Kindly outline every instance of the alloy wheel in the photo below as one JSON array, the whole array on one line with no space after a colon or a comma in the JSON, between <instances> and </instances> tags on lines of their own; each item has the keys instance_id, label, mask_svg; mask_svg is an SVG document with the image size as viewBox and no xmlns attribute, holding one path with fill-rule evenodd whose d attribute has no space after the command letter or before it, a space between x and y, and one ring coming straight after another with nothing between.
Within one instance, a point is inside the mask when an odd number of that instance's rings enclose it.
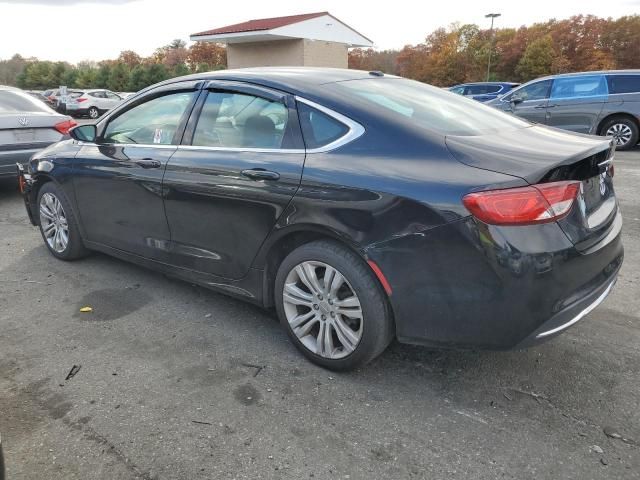
<instances>
[{"instance_id":1,"label":"alloy wheel","mask_svg":"<svg viewBox=\"0 0 640 480\"><path fill-rule=\"evenodd\" d=\"M303 345L314 354L331 359L344 358L354 351L362 338L363 328L363 314L359 298L345 277L335 268L325 263L314 261L306 261L299 264L290 271L285 281L283 295L284 310L289 326Z\"/></svg>"},{"instance_id":2,"label":"alloy wheel","mask_svg":"<svg viewBox=\"0 0 640 480\"><path fill-rule=\"evenodd\" d=\"M62 253L66 250L69 240L69 228L66 215L59 199L51 193L47 192L41 198L39 208L40 224L46 241L51 249L58 253Z\"/></svg>"},{"instance_id":3,"label":"alloy wheel","mask_svg":"<svg viewBox=\"0 0 640 480\"><path fill-rule=\"evenodd\" d=\"M633 133L630 127L623 123L617 123L612 125L608 128L606 132L606 136L613 136L615 140L617 146L623 146L627 144L631 139Z\"/></svg>"},{"instance_id":4,"label":"alloy wheel","mask_svg":"<svg viewBox=\"0 0 640 480\"><path fill-rule=\"evenodd\" d=\"M99 112L97 109L93 108L92 107L89 111L89 114L90 118L94 119L98 118L99 114Z\"/></svg>"}]
</instances>

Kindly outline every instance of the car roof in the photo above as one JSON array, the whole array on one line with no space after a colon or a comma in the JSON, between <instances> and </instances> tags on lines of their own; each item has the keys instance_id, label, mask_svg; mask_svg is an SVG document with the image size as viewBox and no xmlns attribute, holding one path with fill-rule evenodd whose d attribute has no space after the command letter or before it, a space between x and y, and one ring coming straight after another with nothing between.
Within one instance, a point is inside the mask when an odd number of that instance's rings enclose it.
<instances>
[{"instance_id":1,"label":"car roof","mask_svg":"<svg viewBox=\"0 0 640 480\"><path fill-rule=\"evenodd\" d=\"M147 88L149 89L182 81L195 80L226 80L252 83L292 93L303 92L320 92L323 85L337 82L370 78L401 78L393 75L357 70L333 68L311 67L256 67L250 68L224 70L188 75L167 80Z\"/></svg>"},{"instance_id":2,"label":"car roof","mask_svg":"<svg viewBox=\"0 0 640 480\"><path fill-rule=\"evenodd\" d=\"M640 75L640 69L630 69L626 70L605 70L593 71L575 72L558 74L539 77L533 80L541 80L558 78L578 76L589 75L600 75L621 74L625 74Z\"/></svg>"},{"instance_id":3,"label":"car roof","mask_svg":"<svg viewBox=\"0 0 640 480\"><path fill-rule=\"evenodd\" d=\"M509 82L496 81L492 82L471 82L454 85L453 87L460 86L482 85L519 85L519 83L515 82Z\"/></svg>"}]
</instances>

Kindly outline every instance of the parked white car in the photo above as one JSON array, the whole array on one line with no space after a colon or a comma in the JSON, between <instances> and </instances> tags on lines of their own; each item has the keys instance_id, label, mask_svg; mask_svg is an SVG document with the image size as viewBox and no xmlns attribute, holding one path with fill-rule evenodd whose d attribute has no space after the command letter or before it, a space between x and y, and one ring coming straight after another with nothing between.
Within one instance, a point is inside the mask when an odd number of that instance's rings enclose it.
<instances>
[{"instance_id":1,"label":"parked white car","mask_svg":"<svg viewBox=\"0 0 640 480\"><path fill-rule=\"evenodd\" d=\"M106 112L112 109L122 101L123 97L111 91L102 89L95 89L94 90L74 91L69 93L66 104L66 113L72 116L87 116L92 119L96 119Z\"/></svg>"}]
</instances>

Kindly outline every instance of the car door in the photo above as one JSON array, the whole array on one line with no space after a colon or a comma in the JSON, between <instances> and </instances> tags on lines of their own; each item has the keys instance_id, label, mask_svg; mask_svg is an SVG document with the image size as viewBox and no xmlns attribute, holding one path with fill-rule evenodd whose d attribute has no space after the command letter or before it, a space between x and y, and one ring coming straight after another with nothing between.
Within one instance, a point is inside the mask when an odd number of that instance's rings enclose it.
<instances>
[{"instance_id":1,"label":"car door","mask_svg":"<svg viewBox=\"0 0 640 480\"><path fill-rule=\"evenodd\" d=\"M247 272L260 247L297 190L300 183L305 155L294 99L289 95L267 89L238 83L217 81L210 84L190 120L183 143L169 161L164 178L165 208L171 231L172 261L179 266L230 279L242 278Z\"/></svg>"},{"instance_id":2,"label":"car door","mask_svg":"<svg viewBox=\"0 0 640 480\"><path fill-rule=\"evenodd\" d=\"M106 109L104 105L104 102L106 98L104 91L100 90L98 91L94 91L89 93L89 94L92 98L92 104L101 111Z\"/></svg>"},{"instance_id":3,"label":"car door","mask_svg":"<svg viewBox=\"0 0 640 480\"><path fill-rule=\"evenodd\" d=\"M530 83L523 86L502 97L499 106L503 110L514 114L535 123L546 124L546 109L552 80L547 79Z\"/></svg>"},{"instance_id":4,"label":"car door","mask_svg":"<svg viewBox=\"0 0 640 480\"><path fill-rule=\"evenodd\" d=\"M559 77L554 80L547 108L547 124L556 127L581 133L595 133L598 119L608 96L607 82L604 75L575 75L577 76Z\"/></svg>"},{"instance_id":5,"label":"car door","mask_svg":"<svg viewBox=\"0 0 640 480\"><path fill-rule=\"evenodd\" d=\"M73 178L77 204L87 240L153 259L166 260L170 234L164 211L162 181L165 166L176 149L199 90L197 82L183 82L155 90L146 96L107 117L98 125L98 135L95 143L82 143L74 162L74 174Z\"/></svg>"}]
</instances>

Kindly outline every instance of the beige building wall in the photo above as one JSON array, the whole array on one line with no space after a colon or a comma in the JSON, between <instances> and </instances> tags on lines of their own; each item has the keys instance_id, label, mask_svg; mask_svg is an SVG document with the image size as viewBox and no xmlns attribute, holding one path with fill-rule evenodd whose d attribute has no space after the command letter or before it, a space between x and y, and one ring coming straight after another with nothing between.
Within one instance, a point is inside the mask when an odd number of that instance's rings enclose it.
<instances>
[{"instance_id":1,"label":"beige building wall","mask_svg":"<svg viewBox=\"0 0 640 480\"><path fill-rule=\"evenodd\" d=\"M347 44L323 41L316 41L308 39L304 39L304 66L323 67L348 68L348 49Z\"/></svg>"},{"instance_id":2,"label":"beige building wall","mask_svg":"<svg viewBox=\"0 0 640 480\"><path fill-rule=\"evenodd\" d=\"M347 45L339 43L323 41L315 41L307 39L294 39L292 40L284 40L261 42L235 43L227 45L227 61L229 69L263 66L306 66L348 68L348 50Z\"/></svg>"},{"instance_id":3,"label":"beige building wall","mask_svg":"<svg viewBox=\"0 0 640 480\"><path fill-rule=\"evenodd\" d=\"M304 43L302 39L296 39L292 40L285 40L262 42L255 42L227 44L227 57L228 69L262 66L299 66L303 64L304 50Z\"/></svg>"}]
</instances>

